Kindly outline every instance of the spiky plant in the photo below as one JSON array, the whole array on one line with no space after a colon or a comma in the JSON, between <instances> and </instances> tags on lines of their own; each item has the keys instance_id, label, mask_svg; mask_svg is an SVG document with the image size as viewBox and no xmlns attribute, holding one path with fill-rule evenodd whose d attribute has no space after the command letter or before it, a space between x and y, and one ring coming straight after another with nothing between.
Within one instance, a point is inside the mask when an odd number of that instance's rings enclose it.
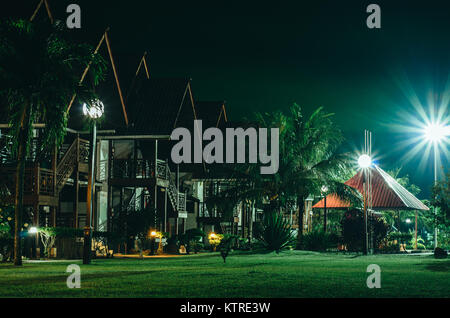
<instances>
[{"instance_id":1,"label":"spiky plant","mask_svg":"<svg viewBox=\"0 0 450 318\"><path fill-rule=\"evenodd\" d=\"M283 218L282 214L276 211L271 211L265 213L263 220L262 225L258 233L258 238L262 243L265 248L270 251L276 251L277 254L282 250L294 243L295 239L291 231L289 223Z\"/></svg>"}]
</instances>

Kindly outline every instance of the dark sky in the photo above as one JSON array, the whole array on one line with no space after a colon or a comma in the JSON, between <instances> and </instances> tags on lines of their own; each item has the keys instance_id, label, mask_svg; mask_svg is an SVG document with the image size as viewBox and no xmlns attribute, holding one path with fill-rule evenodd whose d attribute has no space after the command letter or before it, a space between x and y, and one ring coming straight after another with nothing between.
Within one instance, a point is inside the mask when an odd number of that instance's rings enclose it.
<instances>
[{"instance_id":1,"label":"dark sky","mask_svg":"<svg viewBox=\"0 0 450 318\"><path fill-rule=\"evenodd\" d=\"M401 112L416 113L410 101L411 91L406 92L409 84L424 105L429 105L431 93L435 103L440 103L450 88L450 1L423 1L410 0L370 1L352 0L266 1L159 1L49 0L54 16L62 19L66 18L65 8L68 3L78 3L82 10L82 30L74 32L75 36L95 45L105 27L111 26L110 36L121 77L125 87L143 52L148 50L151 75L156 77L191 76L196 99L211 100L226 100L229 114L233 120L254 112L286 109L295 101L309 113L319 106L324 106L328 111L336 113L336 121L347 137L349 149L361 148L365 129L373 130L374 137L374 151L378 153L380 166L385 170L404 165L404 170L424 191L419 197L427 197L432 180L432 157L424 169L417 169L420 155L406 164L398 160L405 151L398 150L400 142L412 137L411 133L393 129L393 123L410 126L410 121ZM366 6L375 2L381 6L381 30L368 29L366 25ZM30 16L38 0L16 0L15 8L10 8L11 15ZM9 15L7 5L2 3L2 15ZM448 160L442 163L448 167ZM448 104L445 110L448 117Z\"/></svg>"}]
</instances>

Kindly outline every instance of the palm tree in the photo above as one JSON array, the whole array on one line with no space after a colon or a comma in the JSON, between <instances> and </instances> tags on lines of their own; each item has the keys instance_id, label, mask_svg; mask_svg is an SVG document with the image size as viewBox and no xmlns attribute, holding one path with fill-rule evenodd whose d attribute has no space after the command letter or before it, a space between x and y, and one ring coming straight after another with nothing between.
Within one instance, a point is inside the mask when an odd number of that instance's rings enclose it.
<instances>
[{"instance_id":1,"label":"palm tree","mask_svg":"<svg viewBox=\"0 0 450 318\"><path fill-rule=\"evenodd\" d=\"M37 122L45 124L40 152L59 146L64 138L68 120L66 112L67 106L72 96L76 93L83 99L88 101L94 98L93 91L79 85L79 77L84 67L91 63L92 84L97 85L102 78L107 63L99 56L93 54L93 50L90 46L82 44L75 44L69 41L63 23L57 22L53 25L22 20L8 20L0 21L0 93L2 104L8 114L13 140L13 153L17 161L15 197L15 226L14 249L14 265L21 265L20 233L22 225L25 160L28 150L33 124Z\"/></svg>"},{"instance_id":2,"label":"palm tree","mask_svg":"<svg viewBox=\"0 0 450 318\"><path fill-rule=\"evenodd\" d=\"M360 204L360 197L356 190L345 185L344 181L351 177L350 160L347 154L338 153L338 149L344 139L341 133L335 126L331 119L333 115L325 112L323 108L319 108L308 118L304 118L299 105L295 104L290 108L290 112L287 116L280 111L273 113L257 114L257 125L261 127L279 127L279 169L277 174L269 175L261 175L258 166L248 164L234 167L233 179L235 180L235 186L221 196L255 200L257 202L267 198L271 203L271 209L289 208L289 204L293 199L297 201L299 229L297 247L302 239L303 218L303 208L306 198L311 194L319 194L322 186L326 184L330 192L335 193L343 199Z\"/></svg>"},{"instance_id":3,"label":"palm tree","mask_svg":"<svg viewBox=\"0 0 450 318\"><path fill-rule=\"evenodd\" d=\"M284 179L285 191L291 195L295 195L297 199L298 217L298 230L297 245L299 249L302 238L303 220L303 209L306 198L311 194L320 194L322 186L326 185L329 191L337 194L340 198L359 204L359 194L352 188L344 184L345 180L352 175L350 158L348 154L338 152L340 146L344 140L342 133L335 125L331 119L334 114L328 113L320 106L309 118L304 118L300 107L294 103L290 110L290 116L286 117L287 135L283 143L288 147L286 159L289 163Z\"/></svg>"}]
</instances>

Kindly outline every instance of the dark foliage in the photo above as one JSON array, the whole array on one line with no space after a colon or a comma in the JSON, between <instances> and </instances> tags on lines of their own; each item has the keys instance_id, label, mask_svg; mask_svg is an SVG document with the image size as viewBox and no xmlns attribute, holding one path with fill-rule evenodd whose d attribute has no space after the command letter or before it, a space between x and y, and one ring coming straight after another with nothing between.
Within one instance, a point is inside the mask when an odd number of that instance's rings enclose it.
<instances>
[{"instance_id":1,"label":"dark foliage","mask_svg":"<svg viewBox=\"0 0 450 318\"><path fill-rule=\"evenodd\" d=\"M223 259L224 263L226 263L226 259L236 242L239 237L235 235L233 235L225 234L217 248L220 252Z\"/></svg>"},{"instance_id":2,"label":"dark foliage","mask_svg":"<svg viewBox=\"0 0 450 318\"><path fill-rule=\"evenodd\" d=\"M444 249L437 247L434 251L434 257L438 259L442 259L447 258L448 254Z\"/></svg>"},{"instance_id":3,"label":"dark foliage","mask_svg":"<svg viewBox=\"0 0 450 318\"><path fill-rule=\"evenodd\" d=\"M364 239L364 221L363 212L357 209L352 209L344 214L343 218L341 221L342 237L343 243L347 246L347 250L352 251L362 251ZM386 222L383 217L373 216L369 216L368 221L368 231L372 233L373 243L374 248L378 249L383 241L386 237L389 230L389 226Z\"/></svg>"},{"instance_id":4,"label":"dark foliage","mask_svg":"<svg viewBox=\"0 0 450 318\"><path fill-rule=\"evenodd\" d=\"M184 234L180 235L179 236L179 244L181 245L185 245L187 254L188 254L193 251L195 253L199 252L202 247L201 241L200 243L201 238L205 237L205 233L202 230L198 229L188 229Z\"/></svg>"},{"instance_id":5,"label":"dark foliage","mask_svg":"<svg viewBox=\"0 0 450 318\"><path fill-rule=\"evenodd\" d=\"M266 212L264 216L263 221L260 228L255 231L256 237L258 238L265 248L271 251L276 251L277 253L291 245L295 243L295 238L291 232L291 229L289 224L283 217L281 213L277 212Z\"/></svg>"},{"instance_id":6,"label":"dark foliage","mask_svg":"<svg viewBox=\"0 0 450 318\"><path fill-rule=\"evenodd\" d=\"M330 232L325 232L322 230L317 230L303 235L302 245L302 249L306 250L315 251L325 251L330 248L336 248L339 241L339 237L336 233Z\"/></svg>"}]
</instances>

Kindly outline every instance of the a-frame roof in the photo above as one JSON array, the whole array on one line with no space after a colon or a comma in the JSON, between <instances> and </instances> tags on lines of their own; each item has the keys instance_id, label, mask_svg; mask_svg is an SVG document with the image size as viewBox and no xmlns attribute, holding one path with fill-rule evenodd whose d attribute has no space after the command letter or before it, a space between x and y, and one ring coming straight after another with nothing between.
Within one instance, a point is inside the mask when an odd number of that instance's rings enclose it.
<instances>
[{"instance_id":1,"label":"a-frame roof","mask_svg":"<svg viewBox=\"0 0 450 318\"><path fill-rule=\"evenodd\" d=\"M170 135L174 128L181 127L191 127L195 118L195 106L192 99L192 95L190 79L186 78L152 78L142 80L137 82L129 96L127 103L127 108L129 113L130 121L128 129L123 129L119 130L119 134L163 135Z\"/></svg>"},{"instance_id":2,"label":"a-frame roof","mask_svg":"<svg viewBox=\"0 0 450 318\"><path fill-rule=\"evenodd\" d=\"M381 210L385 209L394 210L405 210L409 209L416 210L429 210L429 208L425 205L387 173L375 164L371 169L372 187L372 208L376 210ZM331 194L327 196L326 208L333 208L337 209L350 207L350 203L342 200L335 194ZM354 177L345 182L345 184L356 189L363 194L364 174L361 169ZM324 199L323 199L313 206L313 208L324 208Z\"/></svg>"},{"instance_id":3,"label":"a-frame roof","mask_svg":"<svg viewBox=\"0 0 450 318\"><path fill-rule=\"evenodd\" d=\"M203 127L207 128L214 127L223 127L228 121L226 110L225 103L224 101L196 101L195 104L197 119L201 119L203 122Z\"/></svg>"}]
</instances>

